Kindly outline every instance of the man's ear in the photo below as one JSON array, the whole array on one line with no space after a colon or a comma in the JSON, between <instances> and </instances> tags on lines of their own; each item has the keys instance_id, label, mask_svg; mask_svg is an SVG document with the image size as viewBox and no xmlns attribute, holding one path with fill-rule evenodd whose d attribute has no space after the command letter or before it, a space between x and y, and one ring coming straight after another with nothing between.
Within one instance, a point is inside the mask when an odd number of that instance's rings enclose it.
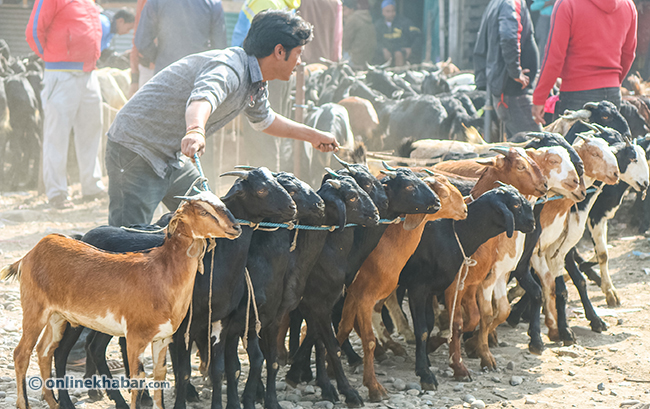
<instances>
[{"instance_id":1,"label":"man's ear","mask_svg":"<svg viewBox=\"0 0 650 409\"><path fill-rule=\"evenodd\" d=\"M284 54L286 51L283 46L282 44L277 44L274 49L274 55L277 57L284 59Z\"/></svg>"}]
</instances>

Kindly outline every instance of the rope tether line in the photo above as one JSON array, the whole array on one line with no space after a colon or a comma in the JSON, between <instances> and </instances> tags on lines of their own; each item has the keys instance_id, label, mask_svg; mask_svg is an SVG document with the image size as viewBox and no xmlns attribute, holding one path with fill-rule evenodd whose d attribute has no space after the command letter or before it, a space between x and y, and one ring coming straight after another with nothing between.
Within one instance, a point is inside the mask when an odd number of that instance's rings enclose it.
<instances>
[{"instance_id":1,"label":"rope tether line","mask_svg":"<svg viewBox=\"0 0 650 409\"><path fill-rule=\"evenodd\" d=\"M460 241L455 229L455 221L452 221L452 228L457 242L463 258L463 261L461 265L457 274L458 278L456 283L456 287L455 291L450 318L450 333L447 339L448 344L451 343L454 331L454 317L458 293L464 288L464 284L466 279L469 272L469 268L474 266L477 264L476 260L466 256L464 249ZM464 269L466 271L462 274L461 274Z\"/></svg>"}]
</instances>

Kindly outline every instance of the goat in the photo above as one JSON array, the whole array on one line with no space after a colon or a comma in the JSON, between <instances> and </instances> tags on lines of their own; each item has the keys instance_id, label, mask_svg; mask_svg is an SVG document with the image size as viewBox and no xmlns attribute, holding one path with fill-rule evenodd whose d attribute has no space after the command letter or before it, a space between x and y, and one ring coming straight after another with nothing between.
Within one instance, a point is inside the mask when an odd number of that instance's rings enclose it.
<instances>
[{"instance_id":1,"label":"goat","mask_svg":"<svg viewBox=\"0 0 650 409\"><path fill-rule=\"evenodd\" d=\"M355 137L359 136L371 149L377 150L380 146L380 141L374 141L374 130L379 126L379 121L377 113L375 109L369 101L365 99L357 97L348 97L339 101L338 104L346 108L349 114L351 130Z\"/></svg>"},{"instance_id":2,"label":"goat","mask_svg":"<svg viewBox=\"0 0 650 409\"><path fill-rule=\"evenodd\" d=\"M438 383L429 368L430 364L427 354L428 333L433 329L432 322L428 321L427 317L434 294L440 296L445 292L445 300L452 304L455 294L444 291L450 286L455 290L453 284L466 256L470 257L481 245L491 238L505 232L511 235L516 230L525 232L533 230L534 220L531 205L513 186L505 186L487 191L468 205L468 214L467 219L455 222L447 219L434 221L425 228L419 245L402 270L399 281L409 291L409 303L416 336L416 373L420 378L422 386L430 387ZM453 315L452 340L459 339L462 325L459 312ZM455 376L462 364L457 352L453 355L450 346L450 366L455 369ZM469 377L465 369L462 377Z\"/></svg>"},{"instance_id":3,"label":"goat","mask_svg":"<svg viewBox=\"0 0 650 409\"><path fill-rule=\"evenodd\" d=\"M50 378L53 353L65 329L66 322L87 327L117 336L126 336L131 378L143 378L144 374L140 371L140 357L148 343L152 343L155 380L164 380L166 371L163 365L166 350L172 335L179 326L189 306L193 282L205 247L202 239L221 237L236 239L241 233L241 228L220 199L207 191L192 197L187 197L170 222L164 245L145 253L112 254L104 252L86 244L60 235L47 235L21 260L4 269L0 275L2 279L14 277L21 281L21 303L23 307L23 334L14 352L18 390L17 407L27 409L25 377L31 353L43 329L44 333L37 345L41 375L44 380ZM58 407L51 389L43 391L44 398L52 409ZM131 406L135 409L142 391L133 388ZM155 403L162 408L162 392L158 389L154 395ZM83 283L83 291L77 291L71 283ZM151 288L152 280L158 284Z\"/></svg>"},{"instance_id":4,"label":"goat","mask_svg":"<svg viewBox=\"0 0 650 409\"><path fill-rule=\"evenodd\" d=\"M570 342L575 339L566 325L565 318L557 315L564 312L552 304L556 294L552 294L562 270L565 257L582 236L587 216L593 204L601 192L599 187L595 193L590 194L587 199L577 204L573 211L574 201L568 198L546 203L540 214L540 222L542 230L536 249L531 257L531 266L540 278L544 297L546 316L546 323L549 329L549 337L552 341L561 339ZM574 142L574 147L583 160L585 168L584 178L585 186L589 187L597 180L610 184L617 183L619 176L619 169L614 154L605 140L588 134L577 134L581 139ZM558 304L563 301L564 293L558 297ZM558 319L563 322L559 326Z\"/></svg>"},{"instance_id":5,"label":"goat","mask_svg":"<svg viewBox=\"0 0 650 409\"><path fill-rule=\"evenodd\" d=\"M449 183L443 175L425 179L435 191L442 203L441 210L433 214L421 214L407 215L405 221L388 227L377 246L364 262L352 284L348 288L342 316L337 335L340 344L346 339L354 326L363 343L364 357L364 378L363 383L369 390L369 399L374 402L379 401L388 394L377 381L374 372L374 359L375 339L372 329L372 312L376 302L389 296L397 285L400 271L417 247L423 230L427 222L443 218L464 219L467 215L467 209L460 192Z\"/></svg>"},{"instance_id":6,"label":"goat","mask_svg":"<svg viewBox=\"0 0 650 409\"><path fill-rule=\"evenodd\" d=\"M339 345L331 331L332 311L345 285L350 286L359 268L376 246L387 227L385 225L375 228L355 229L352 237L330 237L314 271L308 278L305 294L298 311L307 318L307 336L296 353L292 367L287 374L287 382L294 382L310 379L311 371L308 364L313 342L318 340L328 345L328 357L333 366L339 388L344 378L338 354ZM387 206L383 208L382 217L393 218L401 214L425 213L435 213L440 207L440 202L434 192L408 169L398 169L386 172L390 175L382 180L383 189L388 197ZM317 345L317 383L323 390L323 396L330 400L336 400L336 392L329 384L324 367L323 354L318 351L323 346ZM353 173L357 178L361 167L357 165L342 171ZM346 257L338 256L333 258L332 253L348 252ZM347 404L356 403L346 395ZM363 173L369 173L366 167Z\"/></svg>"},{"instance_id":7,"label":"goat","mask_svg":"<svg viewBox=\"0 0 650 409\"><path fill-rule=\"evenodd\" d=\"M496 369L496 362L489 350L488 341L488 335L493 333L497 326L505 321L510 311L509 303L506 294L506 286L509 273L514 270L523 253L526 236L517 232L511 239L502 234L488 241L473 255L478 265L470 267L466 284L467 289L463 301L467 311L476 311L473 307L466 306L478 302L480 314L480 326L477 334L464 344L469 357L475 352L481 360L481 368ZM581 187L577 173L574 168L568 153L563 147L545 147L538 150L527 150L527 152L539 166L547 180L549 191L568 197L574 196ZM487 277L474 286L468 285L468 281L473 274L473 269L488 268ZM497 308L493 311L493 299ZM474 322L475 318L470 317L470 322ZM532 201L532 196L527 198Z\"/></svg>"}]
</instances>

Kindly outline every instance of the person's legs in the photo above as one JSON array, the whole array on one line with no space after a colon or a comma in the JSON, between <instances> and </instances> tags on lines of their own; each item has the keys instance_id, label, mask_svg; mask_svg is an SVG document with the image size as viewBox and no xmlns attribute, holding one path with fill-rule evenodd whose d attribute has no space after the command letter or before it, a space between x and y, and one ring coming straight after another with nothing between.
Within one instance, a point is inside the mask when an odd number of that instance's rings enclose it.
<instances>
[{"instance_id":1,"label":"person's legs","mask_svg":"<svg viewBox=\"0 0 650 409\"><path fill-rule=\"evenodd\" d=\"M98 194L104 190L104 186L101 180L101 170L98 155L102 134L102 107L101 92L97 78L94 72L77 76L77 86L82 92L81 101L73 123L75 147L79 169L80 180L83 195L88 196Z\"/></svg>"},{"instance_id":2,"label":"person's legs","mask_svg":"<svg viewBox=\"0 0 650 409\"><path fill-rule=\"evenodd\" d=\"M169 180L160 178L143 158L121 145L108 141L106 155L106 164L109 181L109 217L108 223L112 226L127 226L135 224L147 224L151 223L155 209L167 192L169 185Z\"/></svg>"},{"instance_id":3,"label":"person's legs","mask_svg":"<svg viewBox=\"0 0 650 409\"><path fill-rule=\"evenodd\" d=\"M521 95L517 96L504 96L504 101L507 106L506 110L508 111L507 117L508 121L503 121L506 128L507 135L508 141L516 134L520 132L528 132L541 131L541 126L535 122L532 116L532 101L530 95Z\"/></svg>"},{"instance_id":4,"label":"person's legs","mask_svg":"<svg viewBox=\"0 0 650 409\"><path fill-rule=\"evenodd\" d=\"M197 193L191 191L188 195L187 191L195 180L199 177L199 173L195 165L190 160L186 160L184 166L180 169L174 169L171 173L167 192L162 200L163 204L172 212L176 210L180 204L181 200L174 197L176 196L193 195ZM196 186L200 189L203 189L200 184Z\"/></svg>"},{"instance_id":5,"label":"person's legs","mask_svg":"<svg viewBox=\"0 0 650 409\"><path fill-rule=\"evenodd\" d=\"M67 187L66 168L69 138L72 127L72 122L78 109L80 91L76 89L73 74L69 72L46 71L44 75L44 85L41 95L44 113L43 138L43 175L46 194L49 200L58 197L67 197Z\"/></svg>"}]
</instances>

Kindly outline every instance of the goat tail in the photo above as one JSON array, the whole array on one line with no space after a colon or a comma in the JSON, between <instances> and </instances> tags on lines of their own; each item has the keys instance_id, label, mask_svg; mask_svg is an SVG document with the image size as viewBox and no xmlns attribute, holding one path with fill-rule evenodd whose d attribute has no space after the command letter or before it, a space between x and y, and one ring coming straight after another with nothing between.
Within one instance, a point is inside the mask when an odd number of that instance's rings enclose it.
<instances>
[{"instance_id":1,"label":"goat tail","mask_svg":"<svg viewBox=\"0 0 650 409\"><path fill-rule=\"evenodd\" d=\"M6 266L0 270L0 281L8 280L9 279L20 280L21 274L21 269L22 259L12 264Z\"/></svg>"}]
</instances>

